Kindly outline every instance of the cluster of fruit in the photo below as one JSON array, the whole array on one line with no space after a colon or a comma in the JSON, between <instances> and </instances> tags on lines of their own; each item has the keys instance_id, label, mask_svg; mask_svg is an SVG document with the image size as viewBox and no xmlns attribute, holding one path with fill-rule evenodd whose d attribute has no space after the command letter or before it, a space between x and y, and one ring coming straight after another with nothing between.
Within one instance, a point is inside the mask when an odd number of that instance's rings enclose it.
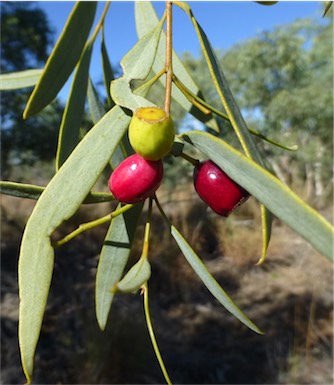
<instances>
[{"instance_id":1,"label":"cluster of fruit","mask_svg":"<svg viewBox=\"0 0 334 385\"><path fill-rule=\"evenodd\" d=\"M114 170L109 180L109 189L116 199L123 203L136 203L152 196L161 184L164 172L162 158L170 152L174 141L175 132L173 122L169 115L162 109L154 107L145 107L137 110L133 116L129 126L129 141L136 153L127 158ZM202 200L215 212L226 217L237 207L249 197L249 193L236 183L227 175L211 160L195 163L193 178L195 190Z\"/></svg>"}]
</instances>

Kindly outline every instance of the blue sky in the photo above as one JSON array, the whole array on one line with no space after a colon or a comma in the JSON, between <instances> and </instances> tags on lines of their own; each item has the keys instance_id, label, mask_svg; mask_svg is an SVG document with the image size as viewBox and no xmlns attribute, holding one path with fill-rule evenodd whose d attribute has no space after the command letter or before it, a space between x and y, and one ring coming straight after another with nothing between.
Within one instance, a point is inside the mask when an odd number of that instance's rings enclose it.
<instances>
[{"instance_id":1,"label":"blue sky","mask_svg":"<svg viewBox=\"0 0 334 385\"><path fill-rule=\"evenodd\" d=\"M271 29L278 25L289 23L299 18L311 17L321 19L322 1L281 1L273 6L264 6L251 1L242 2L236 1L194 1L189 3L195 16L206 33L214 48L221 49L227 49L233 45L255 36L259 32ZM113 65L117 66L122 57L130 50L137 40L134 21L134 1L112 1L106 19L106 39L109 55ZM199 54L199 45L191 24L188 18L178 7L174 7L173 22L173 40L174 48L179 54L186 51L191 51L195 57ZM49 21L55 32L56 39L59 35L75 2L63 1L42 1L37 4L47 13ZM98 44L93 55L91 70L91 75L94 81L100 80L102 76ZM154 5L159 16L163 13L165 2L155 1ZM96 19L100 17L105 4L102 0L98 5ZM69 81L60 94L61 98L65 98L69 90Z\"/></svg>"}]
</instances>

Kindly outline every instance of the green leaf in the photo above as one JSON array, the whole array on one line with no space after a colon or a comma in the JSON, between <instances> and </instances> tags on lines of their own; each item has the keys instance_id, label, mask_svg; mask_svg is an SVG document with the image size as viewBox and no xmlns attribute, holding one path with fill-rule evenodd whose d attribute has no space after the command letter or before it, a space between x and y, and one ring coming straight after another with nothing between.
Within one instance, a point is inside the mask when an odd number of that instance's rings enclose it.
<instances>
[{"instance_id":1,"label":"green leaf","mask_svg":"<svg viewBox=\"0 0 334 385\"><path fill-rule=\"evenodd\" d=\"M111 98L110 93L110 85L112 80L114 80L114 75L109 57L106 47L105 43L104 28L104 24L102 30L101 48L102 64L104 81L108 98L108 102L110 107L111 107L115 104Z\"/></svg>"},{"instance_id":2,"label":"green leaf","mask_svg":"<svg viewBox=\"0 0 334 385\"><path fill-rule=\"evenodd\" d=\"M141 257L137 263L131 267L131 268L127 273L122 279L122 280L115 284L111 291L115 292L132 293L140 289L141 286L147 282L151 275L151 267L149 262L146 256L145 257Z\"/></svg>"},{"instance_id":3,"label":"green leaf","mask_svg":"<svg viewBox=\"0 0 334 385\"><path fill-rule=\"evenodd\" d=\"M30 97L23 115L25 119L39 112L51 102L57 95L69 77L76 65L82 53L92 25L94 20L97 4L97 2L87 2L79 1L75 5L57 42L47 61L42 75L39 80Z\"/></svg>"},{"instance_id":4,"label":"green leaf","mask_svg":"<svg viewBox=\"0 0 334 385\"><path fill-rule=\"evenodd\" d=\"M84 112L89 74L89 69L93 45L93 41L90 41L86 46L77 67L73 80L68 100L64 111L59 133L56 161L56 169L58 169L65 161L78 143L80 135L80 129Z\"/></svg>"},{"instance_id":5,"label":"green leaf","mask_svg":"<svg viewBox=\"0 0 334 385\"><path fill-rule=\"evenodd\" d=\"M196 131L184 133L183 138L192 144L206 155L234 180L248 191L261 202L276 216L284 222L305 239L316 249L325 256L332 260L333 258L333 245L334 229L320 214L308 205L278 179L251 159L246 157L222 140L207 133Z\"/></svg>"},{"instance_id":6,"label":"green leaf","mask_svg":"<svg viewBox=\"0 0 334 385\"><path fill-rule=\"evenodd\" d=\"M15 197L22 198L37 200L45 189L45 187L41 186L5 181L0 181L0 193L3 194ZM83 204L100 203L113 201L114 197L110 193L98 192L89 193L83 202Z\"/></svg>"},{"instance_id":7,"label":"green leaf","mask_svg":"<svg viewBox=\"0 0 334 385\"><path fill-rule=\"evenodd\" d=\"M332 6L333 2L334 1L324 1L324 12L322 17L325 17L329 11Z\"/></svg>"},{"instance_id":8,"label":"green leaf","mask_svg":"<svg viewBox=\"0 0 334 385\"><path fill-rule=\"evenodd\" d=\"M234 98L222 69L213 49L205 33L194 17L189 7L184 10L186 10L195 28L197 34L206 60L209 68L212 79L225 110L246 155L253 159L263 167L265 167L265 164L259 151L258 150L250 132L243 118L239 108ZM270 239L272 222L272 216L265 207L261 207L262 230L263 236L263 243L261 261L265 259Z\"/></svg>"},{"instance_id":9,"label":"green leaf","mask_svg":"<svg viewBox=\"0 0 334 385\"><path fill-rule=\"evenodd\" d=\"M216 299L232 314L244 324L252 330L258 333L262 334L262 331L245 315L241 311L223 289L210 273L205 266L201 260L188 243L174 226L171 226L171 233L188 262L202 281L207 288Z\"/></svg>"},{"instance_id":10,"label":"green leaf","mask_svg":"<svg viewBox=\"0 0 334 385\"><path fill-rule=\"evenodd\" d=\"M96 124L104 115L106 111L102 103L99 98L95 88L91 80L91 78L89 78L88 83L87 95L89 107L90 112L93 123Z\"/></svg>"},{"instance_id":11,"label":"green leaf","mask_svg":"<svg viewBox=\"0 0 334 385\"><path fill-rule=\"evenodd\" d=\"M114 218L111 223L102 248L97 271L95 296L97 321L101 330L105 329L108 317L114 296L110 289L120 280L127 262L133 242L138 221L142 211L143 204L141 203L125 213Z\"/></svg>"},{"instance_id":12,"label":"green leaf","mask_svg":"<svg viewBox=\"0 0 334 385\"><path fill-rule=\"evenodd\" d=\"M25 88L33 86L37 83L40 77L43 72L43 69L32 69L4 74L0 74L0 90L11 90Z\"/></svg>"},{"instance_id":13,"label":"green leaf","mask_svg":"<svg viewBox=\"0 0 334 385\"><path fill-rule=\"evenodd\" d=\"M258 265L262 264L265 260L267 256L267 249L268 249L272 231L272 223L273 217L271 212L270 212L262 203L260 207L261 211L262 231L262 251L261 256L257 263L257 265Z\"/></svg>"},{"instance_id":14,"label":"green leaf","mask_svg":"<svg viewBox=\"0 0 334 385\"><path fill-rule=\"evenodd\" d=\"M135 13L137 34L140 39L153 29L158 21L158 17L150 1L139 1L135 3ZM211 115L206 115L191 103L189 101L177 87L173 83L172 94L172 98L183 108L209 127L218 132L218 127L216 122ZM182 83L195 94L203 98L196 84L187 71L182 62L173 50L173 72ZM157 74L165 67L165 57L166 37L164 32L162 32L157 50L156 56L152 68L153 72ZM159 79L163 84L163 78Z\"/></svg>"},{"instance_id":15,"label":"green leaf","mask_svg":"<svg viewBox=\"0 0 334 385\"><path fill-rule=\"evenodd\" d=\"M124 134L128 126L130 118L119 107L115 106L88 133L74 150L71 155L51 180L38 201L27 223L22 240L19 261L19 287L20 303L19 326L19 341L23 368L29 382L31 382L33 367L34 354L39 336L51 281L54 259L54 255L50 240L51 233L64 221L73 215L94 185L110 158L117 144Z\"/></svg>"},{"instance_id":16,"label":"green leaf","mask_svg":"<svg viewBox=\"0 0 334 385\"><path fill-rule=\"evenodd\" d=\"M135 95L130 88L129 79L125 77L122 77L115 80L111 83L110 92L113 99L116 104L134 111L138 108L143 106L147 107L151 106L155 106L155 104L149 101L145 98L139 95Z\"/></svg>"},{"instance_id":17,"label":"green leaf","mask_svg":"<svg viewBox=\"0 0 334 385\"><path fill-rule=\"evenodd\" d=\"M87 93L89 106L93 122L95 123L103 117L105 113L104 107L102 103L99 99L97 93L91 80L89 80L88 87L88 91ZM113 170L124 160L127 155L126 147L125 143L128 141L126 133L121 141L117 146L110 160L110 165Z\"/></svg>"},{"instance_id":18,"label":"green leaf","mask_svg":"<svg viewBox=\"0 0 334 385\"><path fill-rule=\"evenodd\" d=\"M133 94L130 86L130 82L135 79L144 80L150 72L155 57L158 44L163 25L164 19L162 19L143 37L135 45L125 56L122 60L121 63L124 75L120 78L111 82L110 93L115 103L133 111L142 106L153 106L155 105L139 95Z\"/></svg>"}]
</instances>

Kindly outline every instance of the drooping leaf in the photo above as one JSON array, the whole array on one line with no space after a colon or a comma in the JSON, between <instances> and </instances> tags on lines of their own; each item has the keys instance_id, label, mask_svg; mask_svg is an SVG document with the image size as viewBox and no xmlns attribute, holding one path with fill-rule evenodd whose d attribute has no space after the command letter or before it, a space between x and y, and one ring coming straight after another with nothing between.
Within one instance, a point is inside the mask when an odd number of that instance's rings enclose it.
<instances>
[{"instance_id":1,"label":"drooping leaf","mask_svg":"<svg viewBox=\"0 0 334 385\"><path fill-rule=\"evenodd\" d=\"M137 34L140 39L148 33L155 26L158 21L157 15L150 1L139 1L135 3L135 13ZM191 103L189 101L177 87L173 83L172 94L172 98L183 108L206 125L214 130L218 131L218 127L216 122L211 115L206 115ZM200 92L195 82L191 77L176 53L173 50L173 72L193 93L203 97ZM152 69L157 75L165 65L166 36L164 32L162 32L157 50L156 56L153 64ZM163 82L162 77L159 81Z\"/></svg>"},{"instance_id":2,"label":"drooping leaf","mask_svg":"<svg viewBox=\"0 0 334 385\"><path fill-rule=\"evenodd\" d=\"M257 264L258 265L262 264L266 259L267 255L267 251L268 249L272 231L272 223L273 217L271 212L262 204L260 206L261 211L262 233L262 252Z\"/></svg>"},{"instance_id":3,"label":"drooping leaf","mask_svg":"<svg viewBox=\"0 0 334 385\"><path fill-rule=\"evenodd\" d=\"M216 114L220 117L229 122L230 122L228 115L217 109L194 94L181 83L178 79L174 77L174 82L178 87L183 89L183 92L187 95L188 93L188 98L191 99L194 104L194 100L198 106L200 106L207 111L208 110ZM288 151L294 151L298 150L298 145L294 144L289 146L278 142L266 136L248 126L250 133L265 141ZM152 86L147 82L137 90L139 91L141 91L141 88L144 88ZM138 93L136 89L134 93Z\"/></svg>"},{"instance_id":4,"label":"drooping leaf","mask_svg":"<svg viewBox=\"0 0 334 385\"><path fill-rule=\"evenodd\" d=\"M260 153L257 148L255 143L231 91L228 83L220 64L212 47L205 33L193 15L188 5L183 5L194 26L205 58L214 84L218 94L234 130L239 140L246 155L254 160L264 168L265 164ZM268 212L266 207L261 207L262 230L263 236L263 242L261 260L262 262L265 258L270 239L272 222L272 215Z\"/></svg>"},{"instance_id":5,"label":"drooping leaf","mask_svg":"<svg viewBox=\"0 0 334 385\"><path fill-rule=\"evenodd\" d=\"M123 69L123 76L111 82L110 91L113 100L117 104L127 108L133 111L139 107L146 106L154 106L154 104L141 96L133 93L130 86L130 82L135 79L144 80L149 74L156 55L156 52L162 30L164 18L156 23L152 29L136 43L136 44L125 56L121 61L121 65Z\"/></svg>"},{"instance_id":6,"label":"drooping leaf","mask_svg":"<svg viewBox=\"0 0 334 385\"><path fill-rule=\"evenodd\" d=\"M59 133L56 161L56 169L59 169L79 142L80 133L80 129L84 112L89 74L89 69L93 45L93 41L90 41L86 46L77 67L73 80L70 92L63 115Z\"/></svg>"},{"instance_id":7,"label":"drooping leaf","mask_svg":"<svg viewBox=\"0 0 334 385\"><path fill-rule=\"evenodd\" d=\"M96 124L104 115L106 111L102 103L99 98L91 79L89 78L88 82L87 95L88 103L91 116L93 123Z\"/></svg>"},{"instance_id":8,"label":"drooping leaf","mask_svg":"<svg viewBox=\"0 0 334 385\"><path fill-rule=\"evenodd\" d=\"M23 115L25 119L39 112L55 98L69 77L76 65L82 53L94 19L97 5L97 2L90 2L78 1L74 7L67 21L57 42L46 63L43 73L40 78L30 97Z\"/></svg>"},{"instance_id":9,"label":"drooping leaf","mask_svg":"<svg viewBox=\"0 0 334 385\"><path fill-rule=\"evenodd\" d=\"M37 83L40 77L43 72L43 69L32 69L4 74L0 74L0 90L11 90L25 88L33 86Z\"/></svg>"},{"instance_id":10,"label":"drooping leaf","mask_svg":"<svg viewBox=\"0 0 334 385\"><path fill-rule=\"evenodd\" d=\"M333 1L324 1L324 12L322 17L325 17L329 11L333 4Z\"/></svg>"},{"instance_id":11,"label":"drooping leaf","mask_svg":"<svg viewBox=\"0 0 334 385\"><path fill-rule=\"evenodd\" d=\"M183 135L184 139L188 141L205 154L223 170L228 175L262 203L276 216L284 222L305 239L317 250L329 259L333 259L333 246L334 228L320 214L308 205L292 191L278 179L251 159L246 157L240 152L235 149L222 140L207 133L196 131L188 132Z\"/></svg>"},{"instance_id":12,"label":"drooping leaf","mask_svg":"<svg viewBox=\"0 0 334 385\"><path fill-rule=\"evenodd\" d=\"M140 203L133 208L122 215L120 215L113 219L106 236L101 252L97 270L95 296L97 321L101 330L105 329L108 317L114 296L114 293L110 290L121 278L129 256L133 242L138 221L144 204Z\"/></svg>"},{"instance_id":13,"label":"drooping leaf","mask_svg":"<svg viewBox=\"0 0 334 385\"><path fill-rule=\"evenodd\" d=\"M87 93L89 106L93 122L95 123L103 117L105 113L104 107L98 96L93 84L90 79L88 86L88 91ZM112 169L115 169L125 158L128 154L126 148L127 148L126 144L128 141L126 133L117 146L109 162Z\"/></svg>"},{"instance_id":14,"label":"drooping leaf","mask_svg":"<svg viewBox=\"0 0 334 385\"><path fill-rule=\"evenodd\" d=\"M199 277L207 288L216 299L232 314L244 324L252 330L258 333L262 334L261 330L241 311L223 289L207 269L206 267L199 257L180 233L174 226L171 226L171 233L188 262Z\"/></svg>"},{"instance_id":15,"label":"drooping leaf","mask_svg":"<svg viewBox=\"0 0 334 385\"><path fill-rule=\"evenodd\" d=\"M39 199L27 223L22 240L19 261L19 293L20 297L19 340L23 368L28 381L31 382L33 368L34 354L39 336L52 276L54 255L50 240L50 235L63 221L71 217L86 197L106 165L119 141L124 134L129 123L130 118L116 105L112 110L107 113L88 133L74 150L71 155L55 175L50 182Z\"/></svg>"},{"instance_id":16,"label":"drooping leaf","mask_svg":"<svg viewBox=\"0 0 334 385\"><path fill-rule=\"evenodd\" d=\"M141 286L147 282L151 275L151 267L147 257L141 257L137 263L131 267L131 268L122 279L122 280L115 284L111 291L117 292L119 291L125 293L131 293L139 290Z\"/></svg>"},{"instance_id":17,"label":"drooping leaf","mask_svg":"<svg viewBox=\"0 0 334 385\"><path fill-rule=\"evenodd\" d=\"M103 73L104 82L107 94L108 99L109 107L112 107L114 104L110 94L110 87L111 81L115 80L114 79L114 75L109 57L108 52L106 48L105 39L104 28L102 28L101 50L102 61Z\"/></svg>"},{"instance_id":18,"label":"drooping leaf","mask_svg":"<svg viewBox=\"0 0 334 385\"><path fill-rule=\"evenodd\" d=\"M0 193L3 194L15 197L22 198L37 200L45 189L45 187L41 186L34 185L15 182L5 181L0 181ZM110 193L98 192L90 192L87 196L83 202L83 204L100 203L109 202L115 199Z\"/></svg>"}]
</instances>

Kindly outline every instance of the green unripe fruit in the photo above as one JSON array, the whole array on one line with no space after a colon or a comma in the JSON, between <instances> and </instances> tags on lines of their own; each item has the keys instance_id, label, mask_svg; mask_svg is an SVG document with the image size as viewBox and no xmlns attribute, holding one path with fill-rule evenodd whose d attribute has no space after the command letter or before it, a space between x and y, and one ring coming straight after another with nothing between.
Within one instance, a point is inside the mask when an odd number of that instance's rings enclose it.
<instances>
[{"instance_id":1,"label":"green unripe fruit","mask_svg":"<svg viewBox=\"0 0 334 385\"><path fill-rule=\"evenodd\" d=\"M175 133L173 121L167 113L163 109L155 107L144 107L138 109L135 111L129 126L129 141L135 152L147 160L156 161L164 157L171 150L174 140Z\"/></svg>"}]
</instances>

